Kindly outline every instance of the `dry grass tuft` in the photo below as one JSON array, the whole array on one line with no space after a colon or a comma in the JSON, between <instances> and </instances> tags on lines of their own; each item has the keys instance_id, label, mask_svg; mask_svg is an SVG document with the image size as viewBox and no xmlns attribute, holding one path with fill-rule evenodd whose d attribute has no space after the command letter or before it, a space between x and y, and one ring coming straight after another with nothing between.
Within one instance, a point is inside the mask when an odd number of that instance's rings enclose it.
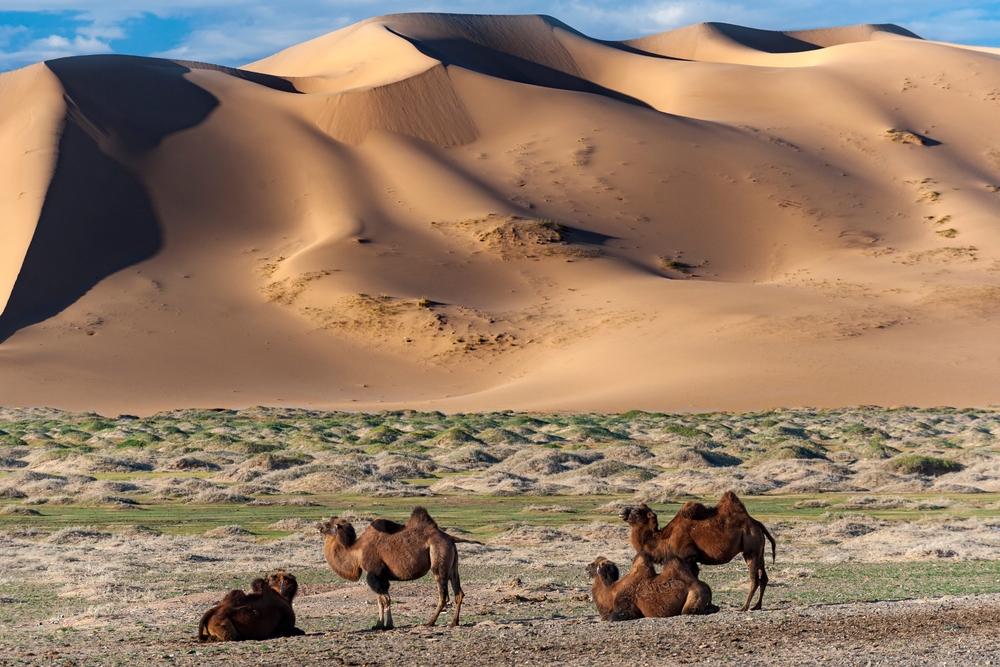
<instances>
[{"instance_id":1,"label":"dry grass tuft","mask_svg":"<svg viewBox=\"0 0 1000 667\"><path fill-rule=\"evenodd\" d=\"M224 537L245 537L255 535L250 531L245 529L238 525L232 525L220 526L209 530L204 533L204 536L213 538Z\"/></svg>"},{"instance_id":2,"label":"dry grass tuft","mask_svg":"<svg viewBox=\"0 0 1000 667\"><path fill-rule=\"evenodd\" d=\"M15 516L37 516L41 513L31 508L13 504L5 504L0 511L0 515Z\"/></svg>"}]
</instances>

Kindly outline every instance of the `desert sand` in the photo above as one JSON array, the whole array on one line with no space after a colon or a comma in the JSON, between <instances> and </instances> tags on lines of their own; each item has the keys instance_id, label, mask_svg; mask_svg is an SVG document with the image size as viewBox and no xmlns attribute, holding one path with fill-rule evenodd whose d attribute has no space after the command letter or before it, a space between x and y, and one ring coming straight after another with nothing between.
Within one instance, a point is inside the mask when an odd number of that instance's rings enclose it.
<instances>
[{"instance_id":1,"label":"desert sand","mask_svg":"<svg viewBox=\"0 0 1000 667\"><path fill-rule=\"evenodd\" d=\"M1000 64L993 51L926 41L896 26L862 26L784 33L708 23L620 43L594 40L549 17L410 14L375 18L299 45L241 69L122 56L59 59L0 76L0 404L144 414L180 406L292 405L342 409L746 410L779 405L987 405L1000 402L1000 246L996 222L1000 198Z\"/></svg>"}]
</instances>

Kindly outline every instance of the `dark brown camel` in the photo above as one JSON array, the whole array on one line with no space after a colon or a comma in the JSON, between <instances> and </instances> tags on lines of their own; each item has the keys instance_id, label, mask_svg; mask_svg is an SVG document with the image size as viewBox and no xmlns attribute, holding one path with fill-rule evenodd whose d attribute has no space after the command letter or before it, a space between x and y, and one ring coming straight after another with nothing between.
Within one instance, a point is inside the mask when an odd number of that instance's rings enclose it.
<instances>
[{"instance_id":1,"label":"dark brown camel","mask_svg":"<svg viewBox=\"0 0 1000 667\"><path fill-rule=\"evenodd\" d=\"M675 557L669 558L663 570L659 575L655 572L652 557L640 552L633 561L631 571L620 581L616 564L600 556L587 569L588 575L593 576L592 597L602 620L620 621L649 617L667 617L690 614L701 614L716 610L711 604L711 591L708 585L698 579L684 561Z\"/></svg>"},{"instance_id":2,"label":"dark brown camel","mask_svg":"<svg viewBox=\"0 0 1000 667\"><path fill-rule=\"evenodd\" d=\"M251 584L251 593L247 594L240 590L231 590L219 604L207 611L200 621L197 638L199 642L256 640L295 635L304 633L295 627L295 614L290 603L294 593L287 597L270 586L266 580L257 578ZM283 572L268 577L290 577L293 583L295 578ZM292 590L298 590L295 583Z\"/></svg>"},{"instance_id":3,"label":"dark brown camel","mask_svg":"<svg viewBox=\"0 0 1000 667\"><path fill-rule=\"evenodd\" d=\"M636 508L624 508L619 516L631 526L630 541L637 552L647 552L658 563L664 563L671 556L677 556L688 563L696 575L698 563L712 565L728 563L738 554L742 553L749 569L751 589L741 611L746 611L759 586L759 597L753 609L760 609L768 580L765 565L765 538L771 542L773 563L776 552L775 541L762 523L750 517L744 505L733 492L729 491L724 494L716 507L709 508L698 502L687 502L662 530L658 530L657 514L643 504Z\"/></svg>"},{"instance_id":4,"label":"dark brown camel","mask_svg":"<svg viewBox=\"0 0 1000 667\"><path fill-rule=\"evenodd\" d=\"M380 618L372 630L387 630L394 628L390 607L389 582L415 580L432 571L438 585L439 599L437 608L427 625L432 627L448 601L448 584L449 580L455 595L456 607L451 626L458 625L463 594L458 569L457 542L481 543L455 537L443 532L423 507L416 507L405 526L385 519L375 519L358 539L352 524L336 516L318 526L320 531L325 537L324 554L331 569L339 576L348 581L358 581L363 571L367 573L366 581L377 597Z\"/></svg>"},{"instance_id":5,"label":"dark brown camel","mask_svg":"<svg viewBox=\"0 0 1000 667\"><path fill-rule=\"evenodd\" d=\"M267 576L265 581L268 586L287 600L289 606L293 606L293 601L298 591L298 585L295 576L283 570L280 570ZM291 616L283 616L280 622L272 632L270 637L280 637L304 635L304 631L295 627L295 615L294 608Z\"/></svg>"}]
</instances>

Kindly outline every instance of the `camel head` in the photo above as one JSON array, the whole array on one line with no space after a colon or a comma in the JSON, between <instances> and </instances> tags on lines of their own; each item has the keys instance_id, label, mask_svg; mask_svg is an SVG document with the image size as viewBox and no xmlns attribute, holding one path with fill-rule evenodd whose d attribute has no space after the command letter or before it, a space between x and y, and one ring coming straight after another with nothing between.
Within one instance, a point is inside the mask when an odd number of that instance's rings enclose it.
<instances>
[{"instance_id":1,"label":"camel head","mask_svg":"<svg viewBox=\"0 0 1000 667\"><path fill-rule=\"evenodd\" d=\"M297 593L298 585L295 576L283 570L279 570L266 578L267 585L291 602Z\"/></svg>"},{"instance_id":2,"label":"camel head","mask_svg":"<svg viewBox=\"0 0 1000 667\"><path fill-rule=\"evenodd\" d=\"M609 586L619 579L619 571L615 563L603 557L598 557L594 562L587 566L586 571L590 578L599 577L606 586Z\"/></svg>"},{"instance_id":3,"label":"camel head","mask_svg":"<svg viewBox=\"0 0 1000 667\"><path fill-rule=\"evenodd\" d=\"M631 526L647 526L654 532L658 530L658 519L656 513L644 503L637 507L626 507L620 512L619 517Z\"/></svg>"},{"instance_id":4,"label":"camel head","mask_svg":"<svg viewBox=\"0 0 1000 667\"><path fill-rule=\"evenodd\" d=\"M355 543L357 539L356 533L352 524L344 519L337 517L333 517L325 523L320 523L318 527L319 531L329 539L331 538L346 547L349 547Z\"/></svg>"}]
</instances>

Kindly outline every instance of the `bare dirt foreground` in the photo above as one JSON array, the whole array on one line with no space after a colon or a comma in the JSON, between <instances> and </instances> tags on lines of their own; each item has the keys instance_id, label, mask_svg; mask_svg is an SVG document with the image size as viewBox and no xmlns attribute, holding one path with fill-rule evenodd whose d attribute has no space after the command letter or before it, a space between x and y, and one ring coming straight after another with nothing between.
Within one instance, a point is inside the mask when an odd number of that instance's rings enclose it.
<instances>
[{"instance_id":1,"label":"bare dirt foreground","mask_svg":"<svg viewBox=\"0 0 1000 667\"><path fill-rule=\"evenodd\" d=\"M496 664L500 665L817 664L855 665L998 664L1000 647L994 636L1000 615L1000 571L996 561L928 556L918 561L826 561L809 547L816 537L802 525L774 524L780 548L762 612L736 612L745 594L746 569L736 563L702 570L722 611L709 616L602 623L595 616L582 564L602 554L626 565L631 555L620 524L594 523L559 528L520 526L488 540L485 545L459 545L466 599L459 628L421 626L434 606L434 584L428 580L393 584L395 631L369 632L377 614L368 586L341 582L323 566L319 536L306 531L273 541L238 535L218 538L127 530L114 534L71 527L45 536L26 530L0 533L0 613L0 665L303 665ZM295 606L304 637L229 644L198 644L194 638L198 617L231 586L246 585L252 575L285 566L292 568L304 583ZM873 553L884 552L871 536L898 543L898 535L878 532L842 540L844 549L867 538ZM967 533L966 540L982 542L985 537ZM923 541L919 530L913 530L911 541ZM949 591L986 592L953 596Z\"/></svg>"},{"instance_id":2,"label":"bare dirt foreground","mask_svg":"<svg viewBox=\"0 0 1000 667\"><path fill-rule=\"evenodd\" d=\"M191 626L173 625L167 630L128 631L138 615L152 623L196 618L212 596L202 594L182 597L135 610L98 627L81 630L73 644L48 639L24 629L24 642L5 642L0 652L1 665L282 665L471 664L526 665L575 664L581 665L718 664L769 665L799 664L872 665L991 665L1000 660L996 629L1000 616L1000 595L960 596L904 601L801 606L745 614L729 609L711 616L646 619L624 623L601 623L583 607L570 617L549 620L527 610L522 620L466 622L461 628L432 628L406 623L393 632L379 633L363 630L331 630L321 617L350 615L352 621L362 622L359 611L372 612L372 606L359 606L358 594L345 596L339 591L307 592L298 606L309 634L305 637L226 645L198 645L191 636ZM483 587L470 586L472 597L483 597Z\"/></svg>"}]
</instances>

